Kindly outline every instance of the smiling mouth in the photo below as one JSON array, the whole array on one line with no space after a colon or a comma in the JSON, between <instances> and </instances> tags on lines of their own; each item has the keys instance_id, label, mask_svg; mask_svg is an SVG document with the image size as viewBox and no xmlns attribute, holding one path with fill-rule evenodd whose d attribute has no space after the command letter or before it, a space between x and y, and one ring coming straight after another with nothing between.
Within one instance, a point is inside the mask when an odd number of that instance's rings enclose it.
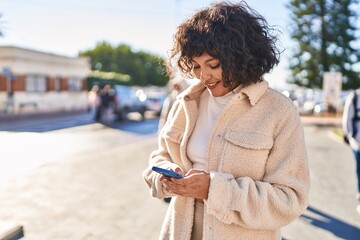
<instances>
[{"instance_id":1,"label":"smiling mouth","mask_svg":"<svg viewBox=\"0 0 360 240\"><path fill-rule=\"evenodd\" d=\"M208 89L212 89L216 88L219 83L220 82L217 82L213 83L207 83L206 86Z\"/></svg>"}]
</instances>

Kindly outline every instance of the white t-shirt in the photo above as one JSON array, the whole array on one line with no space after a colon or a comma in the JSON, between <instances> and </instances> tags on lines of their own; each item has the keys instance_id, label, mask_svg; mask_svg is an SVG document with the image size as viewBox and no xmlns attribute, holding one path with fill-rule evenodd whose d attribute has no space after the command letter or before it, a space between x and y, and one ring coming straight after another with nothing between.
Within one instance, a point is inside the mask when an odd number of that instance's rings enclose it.
<instances>
[{"instance_id":1,"label":"white t-shirt","mask_svg":"<svg viewBox=\"0 0 360 240\"><path fill-rule=\"evenodd\" d=\"M197 121L193 132L189 140L187 148L187 154L189 158L193 163L193 169L201 170L205 170L208 159L206 159L207 147L211 131L214 124L217 118L221 113L225 107L225 106L234 95L239 92L241 88L237 86L237 88L223 96L218 97L214 97L208 92L210 91L205 90L200 97L199 113Z\"/></svg>"}]
</instances>

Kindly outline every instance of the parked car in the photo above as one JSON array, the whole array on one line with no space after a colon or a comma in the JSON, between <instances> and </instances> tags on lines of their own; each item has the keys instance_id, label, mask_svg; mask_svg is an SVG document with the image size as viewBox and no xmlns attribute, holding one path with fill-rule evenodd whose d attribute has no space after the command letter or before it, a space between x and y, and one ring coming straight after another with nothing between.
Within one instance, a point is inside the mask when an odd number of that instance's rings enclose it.
<instances>
[{"instance_id":1,"label":"parked car","mask_svg":"<svg viewBox=\"0 0 360 240\"><path fill-rule=\"evenodd\" d=\"M115 94L115 102L116 100L115 109L115 114L117 115L117 119L120 120L126 120L127 118L128 113L135 112L140 113L143 119L146 109L146 103L145 105L146 95L144 98L144 95L140 94L137 95L133 87L120 85L116 85L114 86Z\"/></svg>"},{"instance_id":2,"label":"parked car","mask_svg":"<svg viewBox=\"0 0 360 240\"><path fill-rule=\"evenodd\" d=\"M164 101L166 99L166 95L163 93L147 93L147 97L145 102L146 104L146 109L153 112L158 116L160 116Z\"/></svg>"},{"instance_id":3,"label":"parked car","mask_svg":"<svg viewBox=\"0 0 360 240\"><path fill-rule=\"evenodd\" d=\"M324 113L328 111L328 106L327 104L323 102L320 102L316 104L313 109L313 114L319 114Z\"/></svg>"}]
</instances>

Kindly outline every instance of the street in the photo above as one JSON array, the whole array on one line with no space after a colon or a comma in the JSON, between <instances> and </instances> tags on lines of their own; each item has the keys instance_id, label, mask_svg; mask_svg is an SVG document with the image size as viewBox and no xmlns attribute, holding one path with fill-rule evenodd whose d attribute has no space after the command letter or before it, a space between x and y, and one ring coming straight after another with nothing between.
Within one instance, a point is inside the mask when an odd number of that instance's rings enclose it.
<instances>
[{"instance_id":1,"label":"street","mask_svg":"<svg viewBox=\"0 0 360 240\"><path fill-rule=\"evenodd\" d=\"M86 114L58 121L54 119L23 123L0 123L0 144L1 148L0 169L0 221L11 221L24 226L25 240L78 240L157 239L167 206L165 202L152 198L141 176L142 171L147 165L149 154L156 146L157 118L151 118L141 121L132 120L108 126L93 122ZM335 126L325 125L318 126L307 123L305 127L305 134L311 172L311 187L309 208L298 220L283 229L283 237L287 240L332 240L343 239L356 240L360 239L360 217L355 210L356 205L355 194L356 190L355 165L350 149L339 140L331 131Z\"/></svg>"},{"instance_id":2,"label":"street","mask_svg":"<svg viewBox=\"0 0 360 240\"><path fill-rule=\"evenodd\" d=\"M74 115L52 116L44 117L37 119L22 119L15 121L0 121L0 144L1 148L0 167L0 180L23 173L36 167L41 165L59 160L72 158L78 154L87 153L94 151L106 151L109 147L109 141L117 146L127 144L150 137L154 137L157 131L158 119L154 118L150 116L146 121L139 121L135 117L123 122L115 122L109 126L94 122L91 114L87 113L79 113Z\"/></svg>"},{"instance_id":3,"label":"street","mask_svg":"<svg viewBox=\"0 0 360 240\"><path fill-rule=\"evenodd\" d=\"M305 126L305 135L308 154L311 177L310 204L306 212L294 223L284 228L283 234L287 240L317 240L322 239L327 240L344 239L353 240L360 239L360 217L355 210L357 202L355 198L356 189L355 164L350 149L337 137L331 132L335 127L321 126Z\"/></svg>"}]
</instances>

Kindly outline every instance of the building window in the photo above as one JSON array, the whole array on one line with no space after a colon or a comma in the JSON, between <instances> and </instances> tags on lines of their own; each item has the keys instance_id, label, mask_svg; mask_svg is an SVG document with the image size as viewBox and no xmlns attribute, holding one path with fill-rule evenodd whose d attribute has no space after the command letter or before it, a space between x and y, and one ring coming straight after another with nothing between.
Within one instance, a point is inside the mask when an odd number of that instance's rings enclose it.
<instances>
[{"instance_id":1,"label":"building window","mask_svg":"<svg viewBox=\"0 0 360 240\"><path fill-rule=\"evenodd\" d=\"M76 91L81 91L82 89L82 82L81 78L75 77L69 77L68 82L68 90L71 91L75 92Z\"/></svg>"},{"instance_id":2,"label":"building window","mask_svg":"<svg viewBox=\"0 0 360 240\"><path fill-rule=\"evenodd\" d=\"M60 76L56 76L55 78L54 87L54 91L58 92L61 91L61 78Z\"/></svg>"},{"instance_id":3,"label":"building window","mask_svg":"<svg viewBox=\"0 0 360 240\"><path fill-rule=\"evenodd\" d=\"M46 76L40 75L27 75L26 77L26 81L25 90L28 92L46 92L47 86Z\"/></svg>"}]
</instances>

